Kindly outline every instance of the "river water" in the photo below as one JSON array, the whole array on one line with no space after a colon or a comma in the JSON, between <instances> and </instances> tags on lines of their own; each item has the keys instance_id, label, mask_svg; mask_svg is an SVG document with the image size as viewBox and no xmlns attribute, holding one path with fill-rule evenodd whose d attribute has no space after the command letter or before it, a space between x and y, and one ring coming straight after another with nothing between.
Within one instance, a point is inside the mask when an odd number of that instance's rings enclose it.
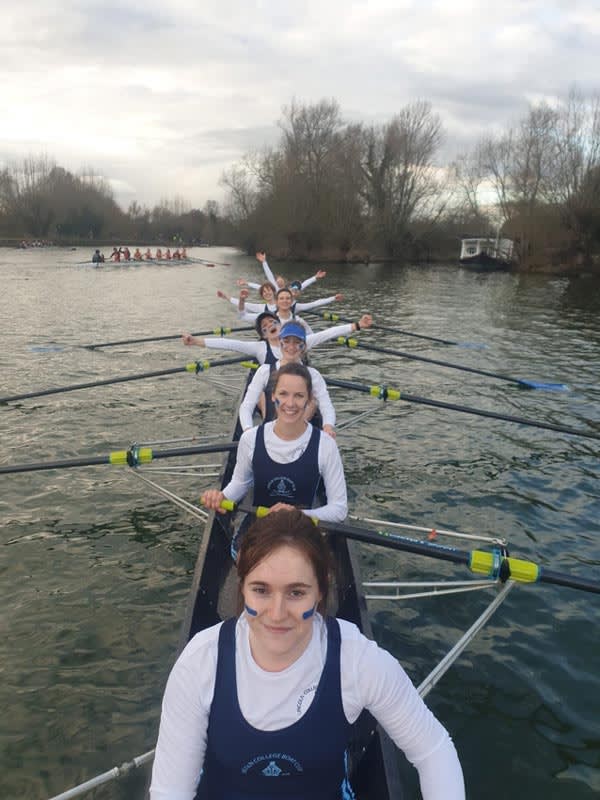
<instances>
[{"instance_id":1,"label":"river water","mask_svg":"<svg viewBox=\"0 0 600 800\"><path fill-rule=\"evenodd\" d=\"M154 747L162 692L173 657L202 527L120 467L95 467L0 476L2 614L0 706L2 710L0 797L43 800ZM360 335L367 342L517 377L568 383L570 392L527 391L507 382L400 358L330 346L317 350L311 361L326 374L371 384L381 382L410 394L600 432L600 283L597 279L475 274L453 267L360 266L329 267L327 278L306 292L305 301L341 290L346 297L336 310L353 318L369 310L381 324L454 341L487 344L486 348L444 346L399 334L370 331ZM341 422L370 407L378 410L338 437L348 481L352 514L507 538L512 555L533 559L557 571L600 578L598 441L401 401L384 402L337 388L331 392ZM600 649L597 634L600 597L562 587L517 586L483 631L428 697L428 703L450 731L460 754L470 799L589 800L600 793ZM215 353L186 348L176 340L90 351L81 344L236 325L235 312L214 295L217 287L234 292L236 277L261 279L256 261L224 249L191 251L196 256L231 262L231 266L82 266L91 250L1 250L0 355L3 395L173 367ZM244 370L234 365L214 371L230 388L205 375L178 374L0 405L0 464L101 455L141 442L217 435L228 430ZM488 591L405 602L369 601L377 639L398 657L418 684L494 596ZM362 547L365 579L468 579L465 569L380 548ZM215 479L160 475L157 480L193 502ZM138 797L147 775L142 772L96 792L100 800ZM288 278L307 277L307 266L286 264ZM408 796L414 796L415 777L407 767Z\"/></svg>"}]
</instances>

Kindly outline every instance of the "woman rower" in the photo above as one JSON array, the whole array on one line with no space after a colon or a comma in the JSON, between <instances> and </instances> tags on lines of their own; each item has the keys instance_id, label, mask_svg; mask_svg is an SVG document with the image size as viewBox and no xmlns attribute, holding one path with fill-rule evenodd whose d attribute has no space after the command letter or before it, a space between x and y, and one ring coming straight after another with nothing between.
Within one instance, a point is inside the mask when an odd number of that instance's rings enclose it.
<instances>
[{"instance_id":1,"label":"woman rower","mask_svg":"<svg viewBox=\"0 0 600 800\"><path fill-rule=\"evenodd\" d=\"M303 328L297 321L284 324L280 331L280 345L283 357L274 364L265 364L258 368L247 390L239 409L240 423L244 431L255 425L253 420L255 409L258 408L265 423L275 418L275 409L271 395L270 383L275 370L292 363L301 364L306 354L306 336ZM320 373L312 367L308 367L312 382L312 397L306 411L305 419L322 428L324 432L335 438L335 429L336 415L324 380Z\"/></svg>"},{"instance_id":2,"label":"woman rower","mask_svg":"<svg viewBox=\"0 0 600 800\"><path fill-rule=\"evenodd\" d=\"M185 345L194 345L211 349L218 349L231 350L253 356L261 364L273 364L282 357L280 346L280 330L281 324L276 314L266 310L256 316L255 325L256 330L260 338L259 342L214 337L208 338L196 337L189 333L183 333L182 340ZM368 314L364 314L357 322L329 327L324 330L306 336L305 342L307 351L322 343L341 336L348 336L355 332L372 325L372 317Z\"/></svg>"},{"instance_id":3,"label":"woman rower","mask_svg":"<svg viewBox=\"0 0 600 800\"><path fill-rule=\"evenodd\" d=\"M244 305L241 309L254 313L260 313L263 311L268 311L277 312L277 307L275 300L275 289L269 282L265 282L258 287L259 294L264 303L246 303L245 298L249 295L245 289L244 300ZM218 289L217 296L226 300L236 307L240 311L240 297L231 296Z\"/></svg>"},{"instance_id":4,"label":"woman rower","mask_svg":"<svg viewBox=\"0 0 600 800\"><path fill-rule=\"evenodd\" d=\"M339 294L307 303L301 303L295 302L291 291L288 287L277 290L276 297L277 315L282 324L291 321L297 321L303 326L309 335L313 332L309 325L301 318L297 316L297 312L308 310L327 305L335 301L339 301L343 300L343 295ZM240 319L247 321L254 321L257 315L250 313L245 310L245 298L248 294L247 290L241 290L239 304L238 306Z\"/></svg>"},{"instance_id":5,"label":"woman rower","mask_svg":"<svg viewBox=\"0 0 600 800\"><path fill-rule=\"evenodd\" d=\"M144 255L144 259L147 260L154 260L152 253L150 248L148 247Z\"/></svg>"},{"instance_id":6,"label":"woman rower","mask_svg":"<svg viewBox=\"0 0 600 800\"><path fill-rule=\"evenodd\" d=\"M141 251L139 247L134 251L133 259L136 260L143 260L143 256Z\"/></svg>"},{"instance_id":7,"label":"woman rower","mask_svg":"<svg viewBox=\"0 0 600 800\"><path fill-rule=\"evenodd\" d=\"M163 257L162 250L161 248L157 248L156 251L156 259L158 260L162 260Z\"/></svg>"},{"instance_id":8,"label":"woman rower","mask_svg":"<svg viewBox=\"0 0 600 800\"><path fill-rule=\"evenodd\" d=\"M276 408L276 420L244 431L239 441L236 463L231 480L223 490L207 490L202 497L202 502L208 508L224 513L221 504L224 499L240 501L252 486L254 490L253 504L277 510L283 507L300 506L312 517L332 522L344 520L347 513L346 483L339 451L333 438L307 422L305 417L313 397L311 371L300 363L289 363L277 371L271 397ZM325 488L326 502L320 506L314 506L321 477Z\"/></svg>"},{"instance_id":9,"label":"woman rower","mask_svg":"<svg viewBox=\"0 0 600 800\"><path fill-rule=\"evenodd\" d=\"M270 268L266 259L266 253L263 249L256 252L256 258L262 266L267 281L279 289L289 285L287 281L280 275L276 277ZM300 284L300 292L317 281L325 277L327 273L323 270L318 270L316 274L302 281L294 281ZM248 288L256 288L254 284L248 283Z\"/></svg>"},{"instance_id":10,"label":"woman rower","mask_svg":"<svg viewBox=\"0 0 600 800\"><path fill-rule=\"evenodd\" d=\"M237 563L239 616L201 631L192 638L172 669L165 691L150 790L150 800L232 800L284 799L338 800L355 797L347 764L352 725L366 708L401 751L417 767L423 800L465 800L464 780L456 749L447 731L426 706L398 661L346 620L326 616L333 565L327 540L310 520L296 510L281 510L255 522L244 537Z\"/></svg>"}]
</instances>

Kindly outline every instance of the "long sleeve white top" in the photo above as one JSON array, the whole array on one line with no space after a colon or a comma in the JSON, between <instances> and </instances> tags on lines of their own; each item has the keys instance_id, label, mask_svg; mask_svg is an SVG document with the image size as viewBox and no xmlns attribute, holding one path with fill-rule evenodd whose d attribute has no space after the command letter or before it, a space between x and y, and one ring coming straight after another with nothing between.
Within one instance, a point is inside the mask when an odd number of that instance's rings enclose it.
<instances>
[{"instance_id":1,"label":"long sleeve white top","mask_svg":"<svg viewBox=\"0 0 600 800\"><path fill-rule=\"evenodd\" d=\"M242 429L246 430L254 425L253 418L254 411L261 395L267 386L271 374L270 365L263 364L256 372L247 389L239 410L239 416ZM319 372L314 367L308 367L312 379L313 393L323 419L323 425L335 426L336 417L334 408L329 395L325 381ZM276 364L276 369L279 369L280 364L279 359Z\"/></svg>"},{"instance_id":2,"label":"long sleeve white top","mask_svg":"<svg viewBox=\"0 0 600 800\"><path fill-rule=\"evenodd\" d=\"M446 730L426 706L401 666L393 656L362 635L356 626L344 620L339 620L341 635L341 687L343 710L349 722L355 722L362 710L367 708L418 771L423 800L464 800L465 792L462 771L455 748ZM151 800L193 800L205 756L209 715L214 693L220 623L197 634L186 647L173 668L165 692L150 793ZM289 727L305 714L312 702L325 662L327 651L327 629L322 616L315 614L312 635L306 650L291 666L280 672L267 672L258 666L252 656L249 639L249 627L244 614L238 619L236 627L236 677L240 709L248 723L259 730L271 731Z\"/></svg>"},{"instance_id":3,"label":"long sleeve white top","mask_svg":"<svg viewBox=\"0 0 600 800\"><path fill-rule=\"evenodd\" d=\"M265 305L267 310L273 313L277 312L277 305L274 303L264 303L266 302L258 303L244 301L244 307L246 311L253 313L257 315L265 311ZM230 297L230 303L235 306L236 309L239 309L239 298L234 297Z\"/></svg>"},{"instance_id":4,"label":"long sleeve white top","mask_svg":"<svg viewBox=\"0 0 600 800\"><path fill-rule=\"evenodd\" d=\"M347 515L347 494L345 478L340 454L334 439L321 431L319 442L318 453L319 472L323 479L327 501L325 505L303 510L306 515L328 522L341 522ZM258 428L254 427L244 432L239 441L236 462L231 480L223 490L224 495L227 499L239 502L254 485L254 477L252 463ZM308 424L303 434L296 440L284 440L277 436L273 430L274 422L264 424L264 439L265 447L270 458L277 463L291 463L301 457L308 445L313 429L312 425Z\"/></svg>"},{"instance_id":5,"label":"long sleeve white top","mask_svg":"<svg viewBox=\"0 0 600 800\"><path fill-rule=\"evenodd\" d=\"M236 351L253 356L261 365L265 363L267 348L264 340L256 341L249 341L217 337L204 338L205 347L211 349ZM309 350L316 346L339 336L349 336L352 332L352 323L329 327L321 331L307 335L305 348ZM271 345L272 351L277 359L281 359L281 351L279 345Z\"/></svg>"},{"instance_id":6,"label":"long sleeve white top","mask_svg":"<svg viewBox=\"0 0 600 800\"><path fill-rule=\"evenodd\" d=\"M337 300L335 295L304 303L296 302L294 308L295 309L294 313L308 310L324 306L329 304Z\"/></svg>"},{"instance_id":7,"label":"long sleeve white top","mask_svg":"<svg viewBox=\"0 0 600 800\"><path fill-rule=\"evenodd\" d=\"M203 339L207 348L221 350L230 350L253 356L261 365L265 363L267 348L265 340L255 341L248 341L225 338L212 337ZM271 346L272 351L277 359L281 358L281 351L279 346Z\"/></svg>"},{"instance_id":8,"label":"long sleeve white top","mask_svg":"<svg viewBox=\"0 0 600 800\"><path fill-rule=\"evenodd\" d=\"M280 320L282 325L289 321L293 321L297 322L303 326L307 335L314 333L307 322L301 317L291 313L291 310L287 318L283 318L280 312L275 312ZM254 323L258 317L258 313L245 311L238 311L238 316L240 320Z\"/></svg>"}]
</instances>

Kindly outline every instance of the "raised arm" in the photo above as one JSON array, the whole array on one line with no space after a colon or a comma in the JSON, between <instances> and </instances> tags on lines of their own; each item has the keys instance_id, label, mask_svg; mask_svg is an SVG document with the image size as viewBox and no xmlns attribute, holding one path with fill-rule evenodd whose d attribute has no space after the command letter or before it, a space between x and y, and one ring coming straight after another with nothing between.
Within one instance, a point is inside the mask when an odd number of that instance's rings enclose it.
<instances>
[{"instance_id":1,"label":"raised arm","mask_svg":"<svg viewBox=\"0 0 600 800\"><path fill-rule=\"evenodd\" d=\"M256 254L256 258L262 265L265 276L267 281L271 283L275 290L278 284L274 275L268 264L266 257L266 253L263 251L258 251Z\"/></svg>"}]
</instances>

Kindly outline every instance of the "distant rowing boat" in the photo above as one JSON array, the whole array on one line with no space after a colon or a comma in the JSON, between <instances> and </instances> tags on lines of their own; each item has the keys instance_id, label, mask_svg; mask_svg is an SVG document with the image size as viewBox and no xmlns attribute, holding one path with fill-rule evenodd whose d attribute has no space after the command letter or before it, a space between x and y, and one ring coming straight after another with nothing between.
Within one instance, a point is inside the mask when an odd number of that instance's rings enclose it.
<instances>
[{"instance_id":1,"label":"distant rowing boat","mask_svg":"<svg viewBox=\"0 0 600 800\"><path fill-rule=\"evenodd\" d=\"M103 262L93 262L91 259L84 262L79 262L79 265L98 267L99 268L109 266L138 266L149 265L172 266L183 264L196 264L208 266L212 263L204 259L196 259L192 257L171 259L136 259L113 261L108 259Z\"/></svg>"}]
</instances>

